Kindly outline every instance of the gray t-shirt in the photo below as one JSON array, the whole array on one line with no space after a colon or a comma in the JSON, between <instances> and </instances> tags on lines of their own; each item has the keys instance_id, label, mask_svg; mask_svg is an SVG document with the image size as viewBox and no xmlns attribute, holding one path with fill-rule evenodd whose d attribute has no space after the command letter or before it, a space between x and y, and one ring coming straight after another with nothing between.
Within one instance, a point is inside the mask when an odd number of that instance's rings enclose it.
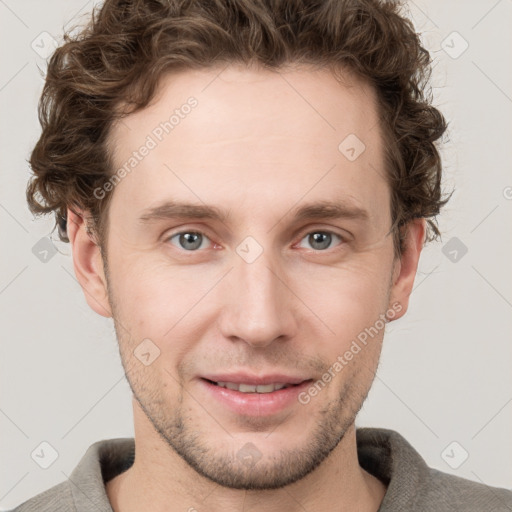
<instances>
[{"instance_id":1,"label":"gray t-shirt","mask_svg":"<svg viewBox=\"0 0 512 512\"><path fill-rule=\"evenodd\" d=\"M512 490L488 486L429 468L422 457L399 433L389 429L367 428L356 428L356 434L359 463L363 468L386 484L387 491L378 512L508 512L512 512ZM90 446L67 480L37 495L15 508L13 512L112 512L105 488L105 482L129 468L133 464L135 451L133 437L98 441Z\"/></svg>"}]
</instances>

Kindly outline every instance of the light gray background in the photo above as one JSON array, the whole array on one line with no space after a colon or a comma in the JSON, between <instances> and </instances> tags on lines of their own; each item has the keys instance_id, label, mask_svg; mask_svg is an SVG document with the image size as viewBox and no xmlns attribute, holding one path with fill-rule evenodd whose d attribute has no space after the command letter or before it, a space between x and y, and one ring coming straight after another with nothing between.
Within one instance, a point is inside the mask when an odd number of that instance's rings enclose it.
<instances>
[{"instance_id":1,"label":"light gray background","mask_svg":"<svg viewBox=\"0 0 512 512\"><path fill-rule=\"evenodd\" d=\"M444 235L441 243L433 243L424 250L407 317L388 325L378 376L356 424L397 429L434 468L489 485L511 488L512 484L512 433L511 311L512 195L511 154L512 72L511 0L420 0L409 2L411 15L435 61L433 80L435 101L451 123L443 152L446 189L457 189L439 221ZM0 411L0 509L9 509L68 477L87 448L96 440L133 435L131 397L121 366L112 322L91 312L73 273L69 247L53 238L60 252L43 264L31 250L40 239L51 234L52 218L34 220L25 203L25 189L29 171L26 159L39 135L36 107L43 83L37 67L45 69L45 62L31 46L34 39L42 52L45 31L60 41L63 26L90 11L93 2L63 0L29 1L0 0L0 24L2 63L0 74L1 136L1 161L0 216L2 240L0 286L0 306L2 338L0 361L1 396ZM43 440L51 444L60 455L48 469L41 469L30 456ZM453 263L443 252L443 247L455 236L469 249ZM465 451L470 455L457 469L451 468L462 461ZM464 40L470 45L461 55Z\"/></svg>"}]
</instances>

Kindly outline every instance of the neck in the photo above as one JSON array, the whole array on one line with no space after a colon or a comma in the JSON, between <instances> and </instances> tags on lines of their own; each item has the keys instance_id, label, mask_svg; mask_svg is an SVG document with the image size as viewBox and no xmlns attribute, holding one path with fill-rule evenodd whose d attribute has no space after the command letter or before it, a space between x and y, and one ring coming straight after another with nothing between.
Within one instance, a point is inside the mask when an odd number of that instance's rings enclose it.
<instances>
[{"instance_id":1,"label":"neck","mask_svg":"<svg viewBox=\"0 0 512 512\"><path fill-rule=\"evenodd\" d=\"M358 510L362 512L377 512L387 490L382 482L361 468L358 461L355 426L351 426L335 449L316 469L301 480L280 489L249 491L223 487L200 475L169 447L147 422L141 410L137 412L135 438L136 454L134 463L128 470L106 483L106 490L114 512L134 512L140 510L151 510L155 512L193 511L206 510L213 512L236 512L246 510L272 512L286 510L291 512L309 510L337 511L342 510Z\"/></svg>"}]
</instances>

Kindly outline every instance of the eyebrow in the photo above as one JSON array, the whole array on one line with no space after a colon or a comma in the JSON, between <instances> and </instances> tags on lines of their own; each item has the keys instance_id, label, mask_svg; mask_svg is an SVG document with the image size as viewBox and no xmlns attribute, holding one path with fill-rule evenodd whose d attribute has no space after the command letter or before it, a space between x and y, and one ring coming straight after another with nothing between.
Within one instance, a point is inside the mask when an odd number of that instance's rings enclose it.
<instances>
[{"instance_id":1,"label":"eyebrow","mask_svg":"<svg viewBox=\"0 0 512 512\"><path fill-rule=\"evenodd\" d=\"M180 202L174 201L166 201L156 206L143 211L139 218L140 223L147 223L162 219L179 219L183 218L192 219L205 219L216 220L224 223L228 219L229 213L214 206ZM291 210L294 221L300 221L314 219L337 219L341 218L365 221L369 220L369 213L363 208L349 202L318 201L320 202L309 203Z\"/></svg>"}]
</instances>

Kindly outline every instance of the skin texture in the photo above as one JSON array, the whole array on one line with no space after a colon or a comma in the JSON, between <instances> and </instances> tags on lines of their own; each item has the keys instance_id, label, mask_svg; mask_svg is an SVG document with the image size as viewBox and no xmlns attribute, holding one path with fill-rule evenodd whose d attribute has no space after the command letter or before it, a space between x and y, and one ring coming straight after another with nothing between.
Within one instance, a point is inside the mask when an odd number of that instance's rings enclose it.
<instances>
[{"instance_id":1,"label":"skin texture","mask_svg":"<svg viewBox=\"0 0 512 512\"><path fill-rule=\"evenodd\" d=\"M236 414L203 393L200 374L245 371L259 376L275 372L319 380L362 332L393 310L391 322L406 313L425 233L424 219L409 223L404 254L394 260L389 190L385 177L376 97L372 88L346 72L341 82L326 70L291 68L277 72L232 66L168 75L151 105L116 124L110 136L116 167L121 167L161 122L193 96L198 104L115 187L109 212L106 262L81 217L68 210L68 232L73 250L74 268L91 309L114 320L122 362L133 393L136 457L133 467L107 483L107 492L115 512L199 510L217 511L340 510L377 511L386 487L358 465L354 421L373 383L385 329L380 330L307 405L298 402L267 418ZM170 199L222 208L229 214L223 221L187 218L140 221L139 217L149 208ZM367 211L367 219L293 219L293 210L305 204L326 200L349 203ZM367 148L352 162L337 147L350 134L355 134ZM145 338L161 352L147 367L133 353ZM236 250L249 235L263 251L249 264ZM241 462L235 455L250 441L262 456L252 467ZM175 233L204 233L195 245ZM334 233L323 242L315 242L312 233Z\"/></svg>"}]
</instances>

